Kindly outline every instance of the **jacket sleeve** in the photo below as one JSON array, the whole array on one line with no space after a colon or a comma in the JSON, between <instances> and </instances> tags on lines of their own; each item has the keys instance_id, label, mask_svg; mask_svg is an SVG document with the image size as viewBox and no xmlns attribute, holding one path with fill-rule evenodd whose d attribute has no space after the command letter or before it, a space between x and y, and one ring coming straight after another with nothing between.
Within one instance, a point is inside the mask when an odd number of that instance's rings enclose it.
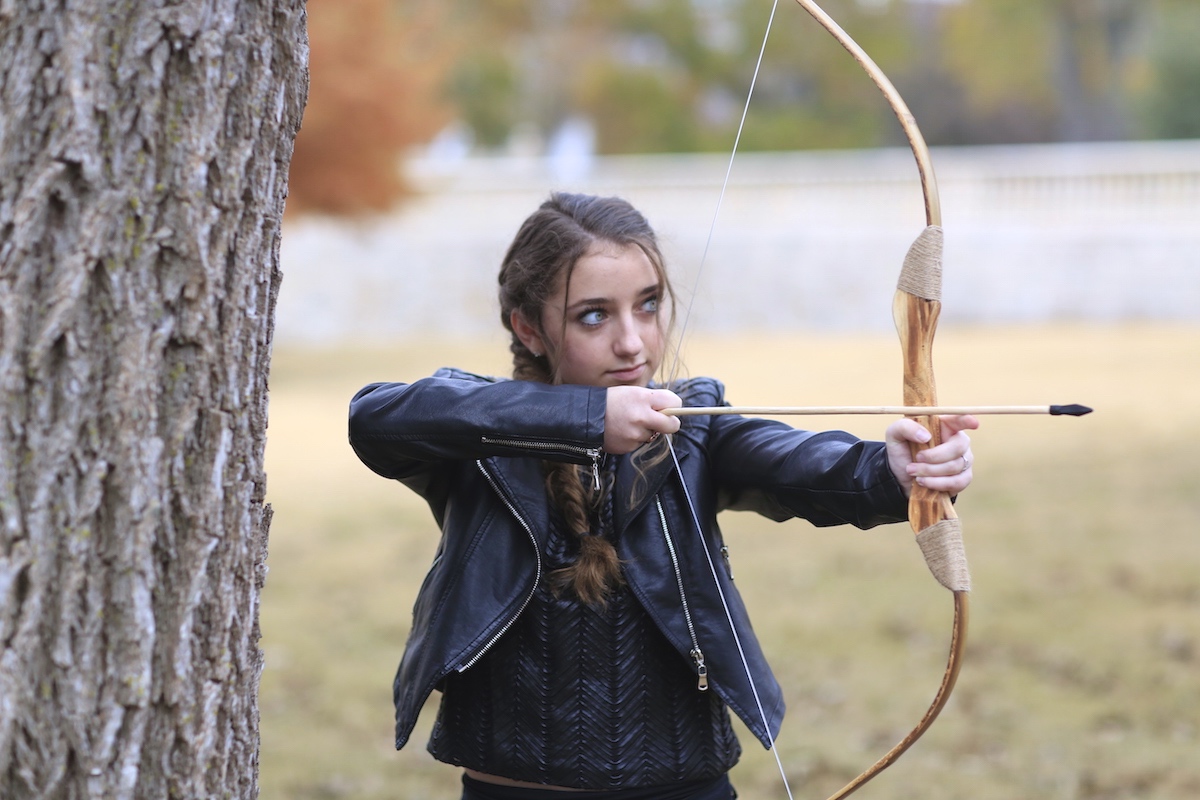
<instances>
[{"instance_id":1,"label":"jacket sleeve","mask_svg":"<svg viewBox=\"0 0 1200 800\"><path fill-rule=\"evenodd\" d=\"M606 394L603 388L575 386L552 386L526 381L485 379L462 372L446 370L414 383L375 383L360 390L350 402L349 441L356 454L372 470L385 477L405 480L437 463L493 456L528 456L586 464L598 457L603 440Z\"/></svg>"},{"instance_id":2,"label":"jacket sleeve","mask_svg":"<svg viewBox=\"0 0 1200 800\"><path fill-rule=\"evenodd\" d=\"M779 421L730 415L710 417L707 435L709 465L720 494L720 506L736 510L752 510L777 521L798 516L820 527L848 523L860 528L907 520L907 498L888 465L884 442L862 440L843 431L813 432L795 429ZM722 387L715 383L716 404L725 404Z\"/></svg>"}]
</instances>

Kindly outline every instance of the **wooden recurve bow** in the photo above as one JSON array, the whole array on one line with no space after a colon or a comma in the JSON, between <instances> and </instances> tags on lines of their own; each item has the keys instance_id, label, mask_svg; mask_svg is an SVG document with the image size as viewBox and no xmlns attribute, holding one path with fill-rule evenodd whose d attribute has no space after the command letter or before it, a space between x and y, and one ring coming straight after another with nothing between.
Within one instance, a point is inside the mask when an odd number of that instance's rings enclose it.
<instances>
[{"instance_id":1,"label":"wooden recurve bow","mask_svg":"<svg viewBox=\"0 0 1200 800\"><path fill-rule=\"evenodd\" d=\"M941 306L942 235L940 203L929 150L911 112L887 76L849 35L812 0L795 0L837 40L863 68L883 94L899 120L916 159L924 198L926 226L910 249L903 265L893 303L893 315L903 354L903 402L905 406L935 407L937 403L932 357L932 345ZM943 679L932 704L912 731L873 765L830 798L836 800L848 796L896 761L932 724L949 699L960 670L967 631L970 581L962 540L961 525L948 495L913 484L909 506L909 519L925 558L937 580L953 593L955 612L948 660ZM936 415L917 417L933 436L925 445L913 445L914 452L941 443L941 426Z\"/></svg>"}]
</instances>

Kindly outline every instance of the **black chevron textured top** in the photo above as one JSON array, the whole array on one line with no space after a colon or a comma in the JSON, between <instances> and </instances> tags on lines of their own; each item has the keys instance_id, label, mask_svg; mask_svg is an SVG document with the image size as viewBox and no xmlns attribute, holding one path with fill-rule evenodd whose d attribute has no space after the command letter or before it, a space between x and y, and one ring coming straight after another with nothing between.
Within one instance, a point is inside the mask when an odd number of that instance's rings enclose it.
<instances>
[{"instance_id":1,"label":"black chevron textured top","mask_svg":"<svg viewBox=\"0 0 1200 800\"><path fill-rule=\"evenodd\" d=\"M442 702L427 750L438 760L511 779L583 789L608 790L651 786L722 775L736 763L741 753L727 709L715 692L698 690L695 670L664 638L631 591L625 585L611 592L605 609L586 606L568 594L558 597L543 583L514 625L475 666L462 673L453 673L444 681ZM547 572L573 562L579 545L556 524L545 553Z\"/></svg>"}]
</instances>

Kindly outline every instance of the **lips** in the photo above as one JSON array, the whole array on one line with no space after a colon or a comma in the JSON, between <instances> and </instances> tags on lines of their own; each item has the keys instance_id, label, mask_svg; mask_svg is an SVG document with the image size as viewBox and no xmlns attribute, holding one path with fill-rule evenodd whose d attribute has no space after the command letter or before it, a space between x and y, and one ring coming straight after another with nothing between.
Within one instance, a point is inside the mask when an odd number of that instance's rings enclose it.
<instances>
[{"instance_id":1,"label":"lips","mask_svg":"<svg viewBox=\"0 0 1200 800\"><path fill-rule=\"evenodd\" d=\"M644 362L627 368L612 370L608 371L607 375L613 380L623 383L627 383L634 382L640 379L648 366Z\"/></svg>"}]
</instances>

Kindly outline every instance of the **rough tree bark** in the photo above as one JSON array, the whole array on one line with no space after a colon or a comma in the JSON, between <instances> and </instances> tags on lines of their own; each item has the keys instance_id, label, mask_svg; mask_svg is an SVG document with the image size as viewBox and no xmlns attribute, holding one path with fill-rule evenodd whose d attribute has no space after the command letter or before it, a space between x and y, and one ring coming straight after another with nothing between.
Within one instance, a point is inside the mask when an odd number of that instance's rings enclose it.
<instances>
[{"instance_id":1,"label":"rough tree bark","mask_svg":"<svg viewBox=\"0 0 1200 800\"><path fill-rule=\"evenodd\" d=\"M279 275L278 242L288 167L308 83L303 0L0 0L0 798L249 798L257 795L259 641L258 614L270 511L263 501L267 373Z\"/></svg>"}]
</instances>

